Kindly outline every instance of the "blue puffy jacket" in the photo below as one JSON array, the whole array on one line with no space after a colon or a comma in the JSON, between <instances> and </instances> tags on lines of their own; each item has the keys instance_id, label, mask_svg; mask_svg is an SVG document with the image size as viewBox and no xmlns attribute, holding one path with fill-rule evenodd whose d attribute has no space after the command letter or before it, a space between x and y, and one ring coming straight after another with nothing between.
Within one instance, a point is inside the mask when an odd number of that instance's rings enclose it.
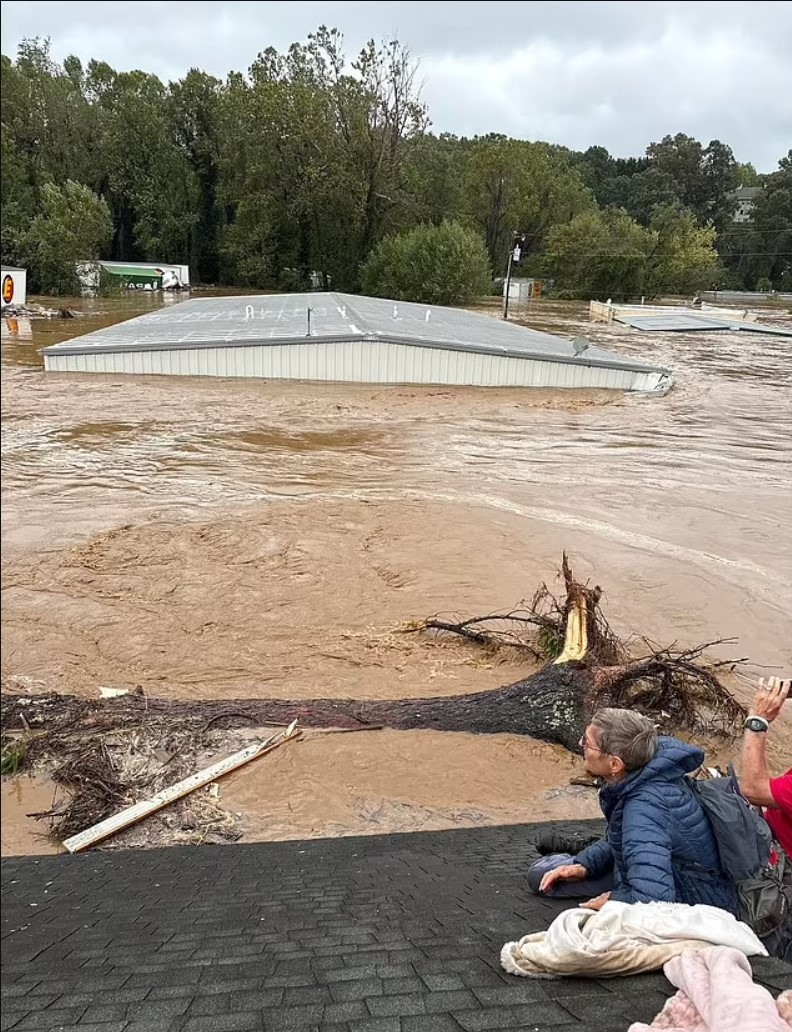
<instances>
[{"instance_id":1,"label":"blue puffy jacket","mask_svg":"<svg viewBox=\"0 0 792 1032\"><path fill-rule=\"evenodd\" d=\"M605 785L600 792L600 805L608 823L607 838L588 847L575 858L595 878L614 868L614 886L611 899L630 903L637 902L662 901L713 905L737 914L737 898L733 882L720 871L717 847L707 818L684 776L702 765L705 756L700 749L669 737L660 737L655 757L642 768L629 774L620 782Z\"/></svg>"}]
</instances>

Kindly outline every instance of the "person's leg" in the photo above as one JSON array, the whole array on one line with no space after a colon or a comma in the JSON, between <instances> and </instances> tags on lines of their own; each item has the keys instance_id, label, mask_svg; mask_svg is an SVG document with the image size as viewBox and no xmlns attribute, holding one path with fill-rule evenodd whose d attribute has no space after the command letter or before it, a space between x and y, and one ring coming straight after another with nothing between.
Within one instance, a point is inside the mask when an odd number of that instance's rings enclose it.
<instances>
[{"instance_id":1,"label":"person's leg","mask_svg":"<svg viewBox=\"0 0 792 1032\"><path fill-rule=\"evenodd\" d=\"M613 882L612 871L600 878L587 878L581 881L557 882L546 895L550 898L573 899L580 899L587 900L609 891L613 888ZM558 867L573 863L574 859L572 855L564 853L545 855L530 866L527 877L529 887L534 894L539 894L539 886L544 875Z\"/></svg>"}]
</instances>

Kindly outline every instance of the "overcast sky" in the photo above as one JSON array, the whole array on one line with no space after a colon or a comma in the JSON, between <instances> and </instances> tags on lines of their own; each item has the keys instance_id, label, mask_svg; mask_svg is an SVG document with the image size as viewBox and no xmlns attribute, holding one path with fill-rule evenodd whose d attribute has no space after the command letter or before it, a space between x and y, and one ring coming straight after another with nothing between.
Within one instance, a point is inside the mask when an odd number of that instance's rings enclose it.
<instances>
[{"instance_id":1,"label":"overcast sky","mask_svg":"<svg viewBox=\"0 0 792 1032\"><path fill-rule=\"evenodd\" d=\"M140 68L173 80L195 66L222 77L230 70L246 70L258 52L271 45L283 50L322 23L342 29L351 54L367 39L396 33L420 60L424 91L435 130L465 135L497 132L528 139L542 139L580 149L600 143L617 155L642 154L648 142L681 131L707 142L715 137L731 145L739 161L752 161L760 171L771 171L792 145L792 3L684 2L643 3L519 2L277 2L77 3L4 0L2 7L2 53L13 55L22 37L49 36L57 60L74 53L84 60L100 58L118 69Z\"/></svg>"}]
</instances>

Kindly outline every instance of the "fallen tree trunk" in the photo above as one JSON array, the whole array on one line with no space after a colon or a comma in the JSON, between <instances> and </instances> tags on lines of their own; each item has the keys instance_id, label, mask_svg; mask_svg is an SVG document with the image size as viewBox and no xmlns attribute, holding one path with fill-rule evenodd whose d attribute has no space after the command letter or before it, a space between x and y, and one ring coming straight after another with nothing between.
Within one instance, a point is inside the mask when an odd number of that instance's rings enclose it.
<instances>
[{"instance_id":1,"label":"fallen tree trunk","mask_svg":"<svg viewBox=\"0 0 792 1032\"><path fill-rule=\"evenodd\" d=\"M530 676L495 690L446 697L375 701L318 698L306 700L248 698L236 700L181 701L132 694L113 699L87 700L71 696L2 696L2 730L42 729L45 735L33 735L27 747L37 753L61 739L89 732L125 728L158 720L192 726L198 732L251 725L287 724L296 719L305 727L387 727L399 730L428 729L482 734L509 733L529 736L575 749L592 711L599 706L630 706L648 714L666 730L729 735L737 731L745 712L719 681L716 665L699 662L704 650L715 642L688 650L658 649L639 659L627 660L625 650L604 619L599 606L601 590L576 583L564 555L562 568L566 591L562 600L556 599L543 584L527 610L454 622L431 618L406 630L453 633L489 647L524 645L532 651L551 651L551 661Z\"/></svg>"},{"instance_id":2,"label":"fallen tree trunk","mask_svg":"<svg viewBox=\"0 0 792 1032\"><path fill-rule=\"evenodd\" d=\"M575 750L593 710L603 706L624 706L648 714L665 733L735 736L746 712L718 680L718 665L701 661L712 642L687 650L653 648L643 657L631 659L600 611L601 590L576 583L564 555L562 568L566 592L558 599L543 584L526 608L462 620L432 618L405 628L406 632L453 634L484 648L519 648L549 660L539 671L500 689L446 697L375 701L319 698L304 700L250 698L246 699L190 701L151 697L141 693L91 700L69 695L3 695L0 718L4 742L12 732L15 740L8 750L24 757L25 766L46 760L56 763L52 778L71 787L74 793L69 805L49 811L61 832L71 834L116 812L130 784L109 754L122 738L136 753L141 745L153 756L155 747L183 756L209 744L209 732L249 726L263 727L299 721L301 727L414 730L524 735ZM161 768L136 780L139 791L165 770Z\"/></svg>"},{"instance_id":3,"label":"fallen tree trunk","mask_svg":"<svg viewBox=\"0 0 792 1032\"><path fill-rule=\"evenodd\" d=\"M129 728L146 724L179 724L184 731L191 725L197 734L212 730L285 724L297 719L305 727L421 729L482 734L507 733L529 736L575 750L592 711L602 705L626 705L650 713L666 732L681 731L729 735L735 732L742 718L743 708L724 690L722 695L705 681L696 687L710 689L706 698L695 699L676 689L669 675L676 665L684 674L684 660L653 658L616 667L591 669L580 663L550 664L526 678L499 689L445 697L379 701L316 698L308 700L253 699L188 701L130 695L110 700L86 700L74 696L2 697L2 731L21 730L23 715L31 730L45 731L39 745L45 746L48 735L65 738ZM37 751L35 735L27 749Z\"/></svg>"},{"instance_id":4,"label":"fallen tree trunk","mask_svg":"<svg viewBox=\"0 0 792 1032\"><path fill-rule=\"evenodd\" d=\"M302 726L351 728L386 727L398 730L429 729L483 734L506 733L526 735L574 748L581 733L584 704L592 685L592 673L579 665L565 664L562 668L551 665L528 678L500 689L447 697L381 701L316 699L300 700L257 699L184 701L131 695L109 700L86 700L73 696L42 696L36 698L2 695L2 730L21 729L20 715L24 715L31 730L84 735L101 729L124 729L146 722L168 721L194 725L197 732L252 726L265 727L299 721Z\"/></svg>"}]
</instances>

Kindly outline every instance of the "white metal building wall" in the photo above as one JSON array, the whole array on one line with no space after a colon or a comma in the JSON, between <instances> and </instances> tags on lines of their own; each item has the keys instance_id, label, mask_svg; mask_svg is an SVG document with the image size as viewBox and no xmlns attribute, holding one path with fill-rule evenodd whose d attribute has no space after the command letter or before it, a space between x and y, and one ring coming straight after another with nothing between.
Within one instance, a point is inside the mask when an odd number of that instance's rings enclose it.
<instances>
[{"instance_id":1,"label":"white metal building wall","mask_svg":"<svg viewBox=\"0 0 792 1032\"><path fill-rule=\"evenodd\" d=\"M26 270L6 267L2 269L2 308L8 307L23 306L26 304ZM6 284L6 279L10 279L11 283L10 289Z\"/></svg>"},{"instance_id":2,"label":"white metal building wall","mask_svg":"<svg viewBox=\"0 0 792 1032\"><path fill-rule=\"evenodd\" d=\"M432 384L572 388L657 389L658 373L561 362L367 340L281 344L109 352L99 351L68 355L44 354L45 368L49 371L111 373L191 375L381 384Z\"/></svg>"}]
</instances>

